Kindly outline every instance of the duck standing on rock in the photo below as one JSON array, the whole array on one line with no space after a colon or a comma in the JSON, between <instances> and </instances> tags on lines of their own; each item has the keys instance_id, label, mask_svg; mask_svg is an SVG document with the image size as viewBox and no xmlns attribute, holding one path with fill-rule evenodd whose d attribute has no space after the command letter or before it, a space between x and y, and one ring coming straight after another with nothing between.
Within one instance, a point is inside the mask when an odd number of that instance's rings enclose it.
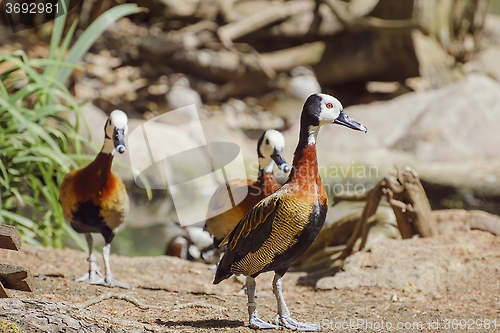
<instances>
[{"instance_id":1,"label":"duck standing on rock","mask_svg":"<svg viewBox=\"0 0 500 333\"><path fill-rule=\"evenodd\" d=\"M124 183L118 176L111 172L111 166L114 155L117 151L121 154L126 150L124 141L128 126L128 117L123 111L115 110L110 115L106 123L104 145L94 161L84 168L72 171L65 176L60 189L60 199L65 219L69 221L74 230L80 233L84 233L89 249L89 272L75 281L80 282L85 282L93 284L100 284L113 287L130 288L125 284L115 280L111 272L109 259L110 255L110 245L115 235L114 230L120 226L124 221L129 209L129 200ZM102 251L105 267L105 275L102 276L93 253L93 243L92 232L101 233L106 241Z\"/></svg>"},{"instance_id":2,"label":"duck standing on rock","mask_svg":"<svg viewBox=\"0 0 500 333\"><path fill-rule=\"evenodd\" d=\"M214 245L217 249L223 239L227 237L249 210L255 206L259 201L273 193L280 187L273 173L273 168L275 163L283 172L287 172L291 169L283 157L283 153L285 142L283 135L279 132L275 130L267 130L260 138L257 145L257 152L259 160L259 169L257 181L239 179L233 180L226 184L221 185L215 192L210 201L205 228L214 238ZM230 192L233 198L238 198L241 190L246 197L238 204L233 207L232 202L228 198L228 192Z\"/></svg>"},{"instance_id":3,"label":"duck standing on rock","mask_svg":"<svg viewBox=\"0 0 500 333\"><path fill-rule=\"evenodd\" d=\"M319 129L323 124L339 124L349 128L366 132L366 128L346 115L340 102L334 97L324 94L312 94L307 99L302 109L299 141L295 152L292 170L286 183L279 189L252 208L227 238L227 249L217 269L214 284L219 283L233 274L237 275L244 274L247 278L248 306L249 319L251 328L268 329L286 328L294 330L316 331L320 328L317 324L301 323L291 318L283 297L282 286L282 278L289 268L292 262L302 255L316 238L325 221L328 204L327 195L319 175L316 148L316 142ZM274 324L268 323L259 318L256 311L255 292L255 279L260 273L274 270L273 291L277 299L278 311Z\"/></svg>"}]
</instances>

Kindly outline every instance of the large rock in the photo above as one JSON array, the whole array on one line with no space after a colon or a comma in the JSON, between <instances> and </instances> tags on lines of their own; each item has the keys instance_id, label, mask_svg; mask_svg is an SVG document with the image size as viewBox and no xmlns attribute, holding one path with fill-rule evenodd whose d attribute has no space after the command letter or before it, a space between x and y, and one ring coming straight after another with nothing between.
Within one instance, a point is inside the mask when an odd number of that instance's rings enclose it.
<instances>
[{"instance_id":1,"label":"large rock","mask_svg":"<svg viewBox=\"0 0 500 333\"><path fill-rule=\"evenodd\" d=\"M482 50L475 55L474 59L464 64L464 69L466 73L481 73L486 74L500 82L500 64L498 60L500 56L500 16L498 15L489 14L485 22L484 29L484 36L482 41Z\"/></svg>"},{"instance_id":2,"label":"large rock","mask_svg":"<svg viewBox=\"0 0 500 333\"><path fill-rule=\"evenodd\" d=\"M474 159L479 160L485 160L496 159L500 157L500 153L497 149L500 143L500 137L497 132L497 126L500 122L500 84L485 76L472 75L465 80L437 91L435 97L426 99L425 103L421 105L422 111L419 117L391 147L395 149L413 153L420 162L434 162L438 161L455 162Z\"/></svg>"},{"instance_id":3,"label":"large rock","mask_svg":"<svg viewBox=\"0 0 500 333\"><path fill-rule=\"evenodd\" d=\"M486 269L491 274L494 270L497 274L500 270L500 260L498 256L500 248L500 239L488 233L477 231L469 231L428 238L401 240L387 240L374 244L369 252L359 252L346 259L344 271L330 277L325 277L318 280L316 287L320 289L354 289L362 286L392 288L407 292L421 291L425 293L437 292L446 290L453 286L458 281L482 274Z\"/></svg>"},{"instance_id":4,"label":"large rock","mask_svg":"<svg viewBox=\"0 0 500 333\"><path fill-rule=\"evenodd\" d=\"M488 75L500 83L500 63L497 61L500 57L500 45L495 45L489 47L480 53L474 61L470 62L465 65L465 71L472 73L484 73Z\"/></svg>"},{"instance_id":5,"label":"large rock","mask_svg":"<svg viewBox=\"0 0 500 333\"><path fill-rule=\"evenodd\" d=\"M321 150L321 156L329 156L324 160L334 162L338 160L332 152L346 156L358 156L357 160L371 164L393 164L394 160L384 160L389 150L396 160L397 156L405 155L416 163L441 162L461 162L468 159L485 160L500 158L500 152L497 148L500 144L500 137L496 132L496 124L500 123L500 84L488 77L479 75L472 75L463 80L439 90L409 93L389 101L349 107L345 110L352 118L364 124L369 129L365 135L337 127L325 126L321 131L319 143ZM325 137L331 140L321 139Z\"/></svg>"}]
</instances>

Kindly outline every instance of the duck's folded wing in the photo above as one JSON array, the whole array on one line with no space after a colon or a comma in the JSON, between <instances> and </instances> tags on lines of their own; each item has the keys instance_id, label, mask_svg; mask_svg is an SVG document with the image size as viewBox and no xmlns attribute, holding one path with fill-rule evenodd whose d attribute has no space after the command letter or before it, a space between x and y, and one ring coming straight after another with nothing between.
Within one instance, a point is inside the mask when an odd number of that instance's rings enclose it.
<instances>
[{"instance_id":1,"label":"duck's folded wing","mask_svg":"<svg viewBox=\"0 0 500 333\"><path fill-rule=\"evenodd\" d=\"M207 218L215 217L233 208L233 203L236 204L240 202L247 196L248 192L247 187L255 182L253 181L236 179L237 180L232 180L227 184L221 184L217 189L213 195L209 203L209 208L207 214ZM231 194L232 200L231 200L230 196Z\"/></svg>"},{"instance_id":2,"label":"duck's folded wing","mask_svg":"<svg viewBox=\"0 0 500 333\"><path fill-rule=\"evenodd\" d=\"M255 250L259 248L269 235L271 231L274 218L279 209L280 203L279 197L275 195L272 195L260 201L255 207L251 209L239 223L235 229L224 240L222 244L228 243L227 251L234 251L237 247L239 252L246 253L250 251L254 252Z\"/></svg>"}]
</instances>

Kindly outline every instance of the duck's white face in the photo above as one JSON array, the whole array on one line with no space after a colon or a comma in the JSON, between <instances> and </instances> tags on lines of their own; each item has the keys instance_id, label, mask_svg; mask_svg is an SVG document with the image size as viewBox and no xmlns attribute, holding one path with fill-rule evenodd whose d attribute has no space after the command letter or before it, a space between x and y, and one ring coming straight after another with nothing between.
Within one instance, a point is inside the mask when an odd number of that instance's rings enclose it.
<instances>
[{"instance_id":1,"label":"duck's white face","mask_svg":"<svg viewBox=\"0 0 500 333\"><path fill-rule=\"evenodd\" d=\"M264 136L259 148L260 153L265 157L271 157L275 149L283 150L285 145L285 141L283 135L279 132L275 130L267 130L264 134Z\"/></svg>"},{"instance_id":2,"label":"duck's white face","mask_svg":"<svg viewBox=\"0 0 500 333\"><path fill-rule=\"evenodd\" d=\"M359 123L351 119L347 114L343 112L343 108L341 103L335 98L329 95L325 94L316 94L321 97L320 110L318 117L319 123L321 125L334 123L348 127L352 129L358 130L366 132L367 131L366 127Z\"/></svg>"},{"instance_id":3,"label":"duck's white face","mask_svg":"<svg viewBox=\"0 0 500 333\"><path fill-rule=\"evenodd\" d=\"M318 116L320 125L328 123L332 123L340 114L343 109L342 105L339 100L338 100L332 96L325 94L316 94L321 97L319 117Z\"/></svg>"},{"instance_id":4,"label":"duck's white face","mask_svg":"<svg viewBox=\"0 0 500 333\"><path fill-rule=\"evenodd\" d=\"M126 149L124 139L127 133L128 129L128 117L123 111L119 110L114 110L110 115L107 122L105 127L106 137L112 140L115 151L116 150L120 153L124 153Z\"/></svg>"},{"instance_id":5,"label":"duck's white face","mask_svg":"<svg viewBox=\"0 0 500 333\"><path fill-rule=\"evenodd\" d=\"M286 163L283 157L283 152L285 145L285 141L283 135L279 132L275 130L267 130L264 134L262 141L259 147L259 151L263 158L267 160L274 160L279 168L286 172L289 172L289 167Z\"/></svg>"},{"instance_id":6,"label":"duck's white face","mask_svg":"<svg viewBox=\"0 0 500 333\"><path fill-rule=\"evenodd\" d=\"M108 119L108 122L106 128L106 132L108 136L112 138L114 133L115 128L119 130L123 130L126 133L128 130L128 118L125 112L124 112L120 110L114 110L110 115Z\"/></svg>"}]
</instances>

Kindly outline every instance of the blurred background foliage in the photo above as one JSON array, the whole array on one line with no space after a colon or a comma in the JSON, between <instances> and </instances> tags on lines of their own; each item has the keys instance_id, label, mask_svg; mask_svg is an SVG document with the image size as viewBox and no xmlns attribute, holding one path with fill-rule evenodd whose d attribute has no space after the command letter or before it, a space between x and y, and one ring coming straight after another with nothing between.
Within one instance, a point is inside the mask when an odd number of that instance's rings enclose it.
<instances>
[{"instance_id":1,"label":"blurred background foliage","mask_svg":"<svg viewBox=\"0 0 500 333\"><path fill-rule=\"evenodd\" d=\"M491 13L498 15L500 15L500 0L493 0L492 2L491 9Z\"/></svg>"}]
</instances>

